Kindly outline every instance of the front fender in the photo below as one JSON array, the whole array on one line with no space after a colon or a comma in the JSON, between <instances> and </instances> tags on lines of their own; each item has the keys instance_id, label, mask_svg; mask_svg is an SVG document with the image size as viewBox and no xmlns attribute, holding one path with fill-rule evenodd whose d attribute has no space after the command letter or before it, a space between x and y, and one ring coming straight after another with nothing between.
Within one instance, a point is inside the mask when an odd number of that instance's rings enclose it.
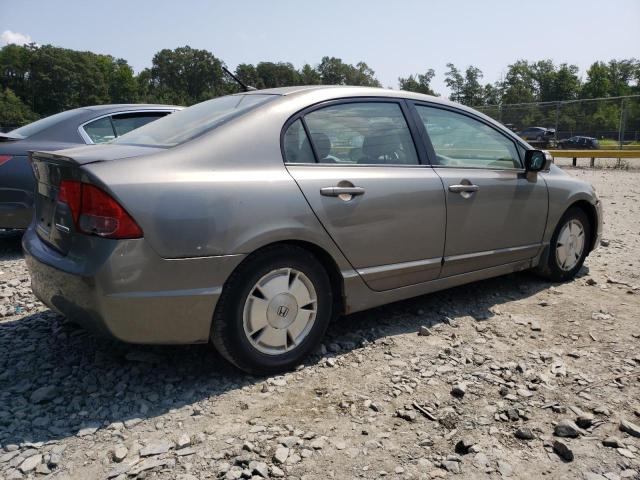
<instances>
[{"instance_id":1,"label":"front fender","mask_svg":"<svg viewBox=\"0 0 640 480\"><path fill-rule=\"evenodd\" d=\"M591 249L595 248L599 242L602 229L602 213L601 204L592 185L575 177L569 175L557 167L553 165L549 172L543 174L546 182L549 194L549 206L547 226L543 240L545 244L549 243L559 221L566 211L572 206L577 204L583 206L594 223L591 242Z\"/></svg>"}]
</instances>

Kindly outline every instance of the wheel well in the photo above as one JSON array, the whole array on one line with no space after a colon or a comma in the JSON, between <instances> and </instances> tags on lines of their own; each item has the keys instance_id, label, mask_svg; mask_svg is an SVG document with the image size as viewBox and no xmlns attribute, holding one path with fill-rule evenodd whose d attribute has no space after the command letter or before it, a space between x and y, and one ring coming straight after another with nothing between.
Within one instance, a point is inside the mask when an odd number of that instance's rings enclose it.
<instances>
[{"instance_id":1,"label":"wheel well","mask_svg":"<svg viewBox=\"0 0 640 480\"><path fill-rule=\"evenodd\" d=\"M584 200L580 200L572 204L569 208L576 207L583 210L589 220L591 229L591 236L589 246L589 251L593 250L597 236L597 228L598 224L597 215L595 207L588 202Z\"/></svg>"},{"instance_id":2,"label":"wheel well","mask_svg":"<svg viewBox=\"0 0 640 480\"><path fill-rule=\"evenodd\" d=\"M266 245L251 253L251 255L259 254L262 249L269 248L280 245L292 245L306 250L314 256L322 265L328 274L332 290L334 301L334 310L336 315L341 315L345 311L344 307L345 303L344 294L344 280L338 266L332 256L325 250L317 245L310 242L298 240L286 240Z\"/></svg>"}]
</instances>

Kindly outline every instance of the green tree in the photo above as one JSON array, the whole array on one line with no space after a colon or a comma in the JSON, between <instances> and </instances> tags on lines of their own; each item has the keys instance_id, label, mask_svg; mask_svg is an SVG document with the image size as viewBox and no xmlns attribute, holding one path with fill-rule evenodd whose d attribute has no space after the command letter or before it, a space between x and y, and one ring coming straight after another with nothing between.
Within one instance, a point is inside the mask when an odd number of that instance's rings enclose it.
<instances>
[{"instance_id":1,"label":"green tree","mask_svg":"<svg viewBox=\"0 0 640 480\"><path fill-rule=\"evenodd\" d=\"M109 103L133 103L137 101L138 95L138 85L133 70L124 59L117 59L106 64L106 77L108 88Z\"/></svg>"},{"instance_id":2,"label":"green tree","mask_svg":"<svg viewBox=\"0 0 640 480\"><path fill-rule=\"evenodd\" d=\"M638 62L634 59L625 59L621 60L612 60L608 62L609 79L610 87L608 92L609 96L623 96L633 94L633 89L631 83L637 75Z\"/></svg>"},{"instance_id":3,"label":"green tree","mask_svg":"<svg viewBox=\"0 0 640 480\"><path fill-rule=\"evenodd\" d=\"M406 78L400 77L398 80L400 89L429 95L437 95L432 89L430 84L435 75L434 69L428 69L424 74L410 75Z\"/></svg>"},{"instance_id":4,"label":"green tree","mask_svg":"<svg viewBox=\"0 0 640 480\"><path fill-rule=\"evenodd\" d=\"M222 69L223 63L210 52L185 46L174 49L164 49L156 53L153 58L152 65L148 73L141 72L139 82L146 83L141 89L148 92L147 101L157 101L175 104L190 105L221 95L225 92L225 82L224 73Z\"/></svg>"},{"instance_id":5,"label":"green tree","mask_svg":"<svg viewBox=\"0 0 640 480\"><path fill-rule=\"evenodd\" d=\"M375 77L375 73L365 62L358 62L355 66L344 63L340 58L324 56L317 68L322 84L327 85L343 85L366 86L378 87L381 85Z\"/></svg>"},{"instance_id":6,"label":"green tree","mask_svg":"<svg viewBox=\"0 0 640 480\"><path fill-rule=\"evenodd\" d=\"M254 85L258 88L271 88L295 85L299 83L299 76L294 66L290 63L278 62L279 63L269 62L259 62L256 67L256 72L259 80L257 85Z\"/></svg>"},{"instance_id":7,"label":"green tree","mask_svg":"<svg viewBox=\"0 0 640 480\"><path fill-rule=\"evenodd\" d=\"M486 84L483 88L483 103L486 105L499 105L502 101L502 94L499 83L494 84Z\"/></svg>"},{"instance_id":8,"label":"green tree","mask_svg":"<svg viewBox=\"0 0 640 480\"><path fill-rule=\"evenodd\" d=\"M259 80L258 74L254 65L250 64L242 63L237 66L234 73L244 84L248 86L252 86L257 88Z\"/></svg>"},{"instance_id":9,"label":"green tree","mask_svg":"<svg viewBox=\"0 0 640 480\"><path fill-rule=\"evenodd\" d=\"M556 69L553 86L554 96L554 100L570 100L578 98L582 87L580 78L578 77L579 69L576 65L570 65L563 63Z\"/></svg>"},{"instance_id":10,"label":"green tree","mask_svg":"<svg viewBox=\"0 0 640 480\"><path fill-rule=\"evenodd\" d=\"M483 75L482 71L478 68L474 66L469 66L466 70L461 94L462 96L461 102L465 105L472 106L484 104L484 89L480 81L482 79Z\"/></svg>"},{"instance_id":11,"label":"green tree","mask_svg":"<svg viewBox=\"0 0 640 480\"><path fill-rule=\"evenodd\" d=\"M31 109L20 100L11 89L5 88L4 90L0 90L0 125L3 129L10 128L15 128L34 121L38 119L38 115L34 113Z\"/></svg>"},{"instance_id":12,"label":"green tree","mask_svg":"<svg viewBox=\"0 0 640 480\"><path fill-rule=\"evenodd\" d=\"M501 86L503 91L502 100L504 104L534 102L536 99L536 89L532 70L528 62L524 60L520 60L508 66L507 72Z\"/></svg>"},{"instance_id":13,"label":"green tree","mask_svg":"<svg viewBox=\"0 0 640 480\"><path fill-rule=\"evenodd\" d=\"M461 103L463 99L464 78L460 72L454 64L448 62L447 67L449 69L445 74L445 83L450 90L449 100Z\"/></svg>"},{"instance_id":14,"label":"green tree","mask_svg":"<svg viewBox=\"0 0 640 480\"><path fill-rule=\"evenodd\" d=\"M587 80L583 85L581 91L581 97L586 98L599 98L608 96L611 89L608 66L603 62L598 61L592 64L587 71Z\"/></svg>"},{"instance_id":15,"label":"green tree","mask_svg":"<svg viewBox=\"0 0 640 480\"><path fill-rule=\"evenodd\" d=\"M308 64L306 64L300 69L299 73L300 85L319 85L322 81L319 71Z\"/></svg>"}]
</instances>

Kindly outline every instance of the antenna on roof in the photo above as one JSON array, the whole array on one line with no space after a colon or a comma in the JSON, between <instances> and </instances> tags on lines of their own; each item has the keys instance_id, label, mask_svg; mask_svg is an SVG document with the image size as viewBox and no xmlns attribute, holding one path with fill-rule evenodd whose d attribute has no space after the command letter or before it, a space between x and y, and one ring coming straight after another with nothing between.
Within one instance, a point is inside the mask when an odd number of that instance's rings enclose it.
<instances>
[{"instance_id":1,"label":"antenna on roof","mask_svg":"<svg viewBox=\"0 0 640 480\"><path fill-rule=\"evenodd\" d=\"M243 90L245 92L257 90L256 88L252 86L248 86L245 84L225 67L223 66L222 68L224 72L228 74L234 81L238 83Z\"/></svg>"}]
</instances>

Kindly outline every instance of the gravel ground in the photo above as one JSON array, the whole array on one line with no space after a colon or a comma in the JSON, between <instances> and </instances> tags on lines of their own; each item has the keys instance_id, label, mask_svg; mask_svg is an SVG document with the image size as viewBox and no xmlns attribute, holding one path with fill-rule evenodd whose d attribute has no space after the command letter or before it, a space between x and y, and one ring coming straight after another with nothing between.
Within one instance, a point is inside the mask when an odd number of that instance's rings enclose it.
<instances>
[{"instance_id":1,"label":"gravel ground","mask_svg":"<svg viewBox=\"0 0 640 480\"><path fill-rule=\"evenodd\" d=\"M572 174L593 182L605 205L604 245L590 256L577 280L554 286L524 272L394 304L335 321L321 350L295 372L268 378L249 377L227 366L208 346L172 347L129 346L94 337L41 306L31 294L17 234L0 233L0 479L37 478L74 479L221 479L254 478L324 479L379 478L575 478L589 480L640 478L640 172L571 170Z\"/></svg>"}]
</instances>

